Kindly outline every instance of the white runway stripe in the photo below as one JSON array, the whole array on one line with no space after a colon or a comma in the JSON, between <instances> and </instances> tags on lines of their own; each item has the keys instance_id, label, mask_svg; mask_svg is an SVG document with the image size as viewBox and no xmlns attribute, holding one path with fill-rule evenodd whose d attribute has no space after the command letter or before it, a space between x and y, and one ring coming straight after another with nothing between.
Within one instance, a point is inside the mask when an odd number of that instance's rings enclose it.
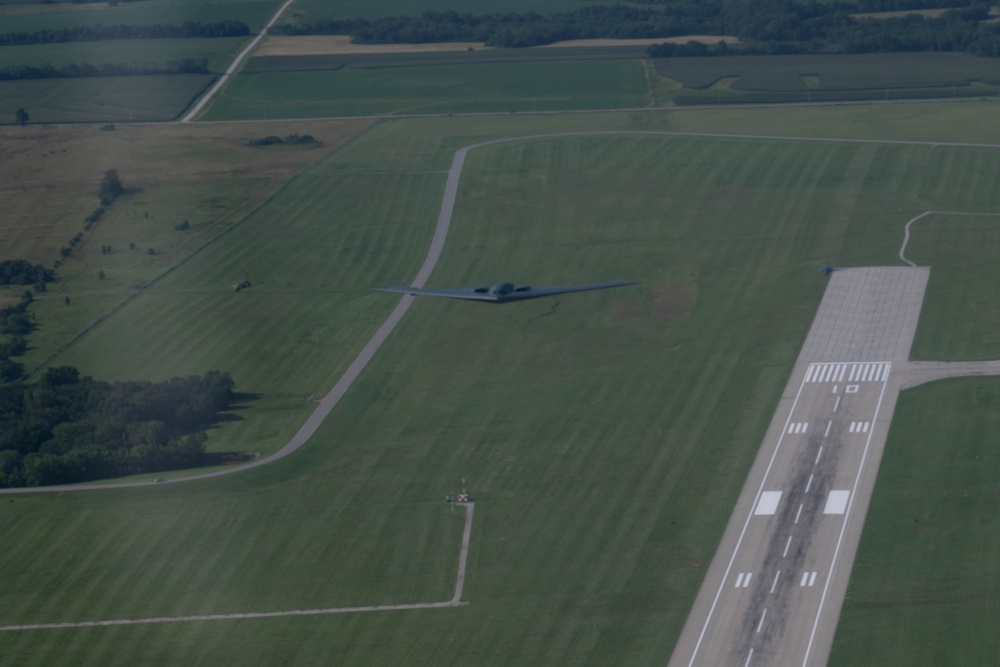
<instances>
[{"instance_id":1,"label":"white runway stripe","mask_svg":"<svg viewBox=\"0 0 1000 667\"><path fill-rule=\"evenodd\" d=\"M803 383L832 382L841 382L845 380L850 383L861 382L884 382L888 377L891 367L890 363L821 363L809 364Z\"/></svg>"}]
</instances>

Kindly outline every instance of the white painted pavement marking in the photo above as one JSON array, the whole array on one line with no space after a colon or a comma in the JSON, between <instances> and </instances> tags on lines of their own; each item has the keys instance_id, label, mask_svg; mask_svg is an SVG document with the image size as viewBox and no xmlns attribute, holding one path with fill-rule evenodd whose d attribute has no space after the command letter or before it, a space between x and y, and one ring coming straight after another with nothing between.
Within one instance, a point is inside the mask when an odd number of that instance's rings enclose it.
<instances>
[{"instance_id":1,"label":"white painted pavement marking","mask_svg":"<svg viewBox=\"0 0 1000 667\"><path fill-rule=\"evenodd\" d=\"M809 585L810 587L814 586L818 572L812 572L810 575L809 582L808 586Z\"/></svg>"},{"instance_id":2,"label":"white painted pavement marking","mask_svg":"<svg viewBox=\"0 0 1000 667\"><path fill-rule=\"evenodd\" d=\"M744 663L744 667L749 667L753 655L754 649L750 647L746 662Z\"/></svg>"},{"instance_id":3,"label":"white painted pavement marking","mask_svg":"<svg viewBox=\"0 0 1000 667\"><path fill-rule=\"evenodd\" d=\"M814 465L819 463L823 450L823 446L820 446L818 450L817 456L815 460Z\"/></svg>"},{"instance_id":4,"label":"white painted pavement marking","mask_svg":"<svg viewBox=\"0 0 1000 667\"><path fill-rule=\"evenodd\" d=\"M800 587L813 587L815 583L818 573L814 571L812 572L803 572L803 574L800 583Z\"/></svg>"},{"instance_id":5,"label":"white painted pavement marking","mask_svg":"<svg viewBox=\"0 0 1000 667\"><path fill-rule=\"evenodd\" d=\"M761 493L760 497L753 515L762 516L774 515L783 493L782 491L770 491Z\"/></svg>"},{"instance_id":6,"label":"white painted pavement marking","mask_svg":"<svg viewBox=\"0 0 1000 667\"><path fill-rule=\"evenodd\" d=\"M832 420L830 420L829 422L828 420L828 425L824 434L824 437L828 437L832 426Z\"/></svg>"},{"instance_id":7,"label":"white painted pavement marking","mask_svg":"<svg viewBox=\"0 0 1000 667\"><path fill-rule=\"evenodd\" d=\"M841 382L846 379L849 383L872 382L882 382L887 378L891 364L886 362L861 362L859 363L818 363L810 364L803 381L809 383Z\"/></svg>"},{"instance_id":8,"label":"white painted pavement marking","mask_svg":"<svg viewBox=\"0 0 1000 667\"><path fill-rule=\"evenodd\" d=\"M801 503L796 514L796 515L794 523L797 524L799 521L800 516L804 505L802 504Z\"/></svg>"},{"instance_id":9,"label":"white painted pavement marking","mask_svg":"<svg viewBox=\"0 0 1000 667\"><path fill-rule=\"evenodd\" d=\"M764 609L757 627L756 632L756 633L760 633L761 630L765 619L766 619L767 612L767 608L764 608Z\"/></svg>"},{"instance_id":10,"label":"white painted pavement marking","mask_svg":"<svg viewBox=\"0 0 1000 667\"><path fill-rule=\"evenodd\" d=\"M837 397L834 408L834 412L837 412L838 409L841 401L841 397L837 395Z\"/></svg>"},{"instance_id":11,"label":"white painted pavement marking","mask_svg":"<svg viewBox=\"0 0 1000 667\"><path fill-rule=\"evenodd\" d=\"M854 384L856 385L848 385L845 390L845 393L857 393L859 390L859 385Z\"/></svg>"},{"instance_id":12,"label":"white painted pavement marking","mask_svg":"<svg viewBox=\"0 0 1000 667\"><path fill-rule=\"evenodd\" d=\"M850 433L867 433L870 426L870 422L864 421L856 421L850 423L849 430Z\"/></svg>"},{"instance_id":13,"label":"white painted pavement marking","mask_svg":"<svg viewBox=\"0 0 1000 667\"><path fill-rule=\"evenodd\" d=\"M740 572L738 575L735 585L736 588L747 588L749 585L753 574L749 572L745 573Z\"/></svg>"},{"instance_id":14,"label":"white painted pavement marking","mask_svg":"<svg viewBox=\"0 0 1000 667\"><path fill-rule=\"evenodd\" d=\"M746 517L735 546L732 552L724 574L718 587L688 663L688 667L692 667L696 659L702 643L704 639L728 577L744 539L754 512L750 512ZM786 420L785 426L781 431L759 486L754 506L762 493L768 477L780 450L784 435L791 418L800 399L806 382L802 382L799 386Z\"/></svg>"},{"instance_id":15,"label":"white painted pavement marking","mask_svg":"<svg viewBox=\"0 0 1000 667\"><path fill-rule=\"evenodd\" d=\"M808 422L797 422L789 425L788 433L797 434L805 433L808 428Z\"/></svg>"},{"instance_id":16,"label":"white painted pavement marking","mask_svg":"<svg viewBox=\"0 0 1000 667\"><path fill-rule=\"evenodd\" d=\"M808 665L810 656L825 602L833 577L827 577L816 614L802 663L803 667ZM847 525L850 512L853 502L853 492L845 509L845 517L841 524L841 528L829 570L831 573L836 571L836 565L839 558L842 544ZM873 429L867 439L853 485L852 491L856 490L863 472L874 431ZM877 405L873 417L873 421L877 419L886 391L887 381L883 381ZM885 374L886 380L888 377L888 369Z\"/></svg>"},{"instance_id":17,"label":"white painted pavement marking","mask_svg":"<svg viewBox=\"0 0 1000 667\"><path fill-rule=\"evenodd\" d=\"M823 512L825 515L834 514L844 514L851 494L850 490L835 490L830 492Z\"/></svg>"},{"instance_id":18,"label":"white painted pavement marking","mask_svg":"<svg viewBox=\"0 0 1000 667\"><path fill-rule=\"evenodd\" d=\"M792 536L790 534L789 536L786 543L786 544L782 557L783 558L787 557L787 555L792 540Z\"/></svg>"},{"instance_id":19,"label":"white painted pavement marking","mask_svg":"<svg viewBox=\"0 0 1000 667\"><path fill-rule=\"evenodd\" d=\"M805 491L805 493L809 493L814 476L813 474L810 474Z\"/></svg>"},{"instance_id":20,"label":"white painted pavement marking","mask_svg":"<svg viewBox=\"0 0 1000 667\"><path fill-rule=\"evenodd\" d=\"M770 594L774 594L775 590L781 574L781 570L777 570L770 590Z\"/></svg>"}]
</instances>

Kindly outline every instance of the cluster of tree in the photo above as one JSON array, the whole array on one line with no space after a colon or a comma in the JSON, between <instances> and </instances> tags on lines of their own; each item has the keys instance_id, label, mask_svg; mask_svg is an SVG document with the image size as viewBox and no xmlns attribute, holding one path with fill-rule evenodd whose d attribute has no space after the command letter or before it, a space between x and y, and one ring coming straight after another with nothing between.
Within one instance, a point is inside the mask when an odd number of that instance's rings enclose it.
<instances>
[{"instance_id":1,"label":"cluster of tree","mask_svg":"<svg viewBox=\"0 0 1000 667\"><path fill-rule=\"evenodd\" d=\"M418 16L393 16L369 20L363 19L328 20L276 26L272 31L287 34L349 34L357 43L414 43L460 41L481 41L496 47L525 47L572 39L599 38L656 38L698 34L735 36L741 40L740 53L791 53L917 51L962 51L983 55L1000 55L1000 24L984 22L989 12L989 4L956 0L876 0L812 2L793 0L640 0L645 6L586 6L575 11L545 15L535 13L476 15L453 12L426 12ZM914 15L878 20L856 18L851 14L877 11L918 10L930 7L956 7L937 18ZM720 47L704 49L690 45L659 45L649 51L652 57L679 55L723 55L731 50Z\"/></svg>"},{"instance_id":2,"label":"cluster of tree","mask_svg":"<svg viewBox=\"0 0 1000 667\"><path fill-rule=\"evenodd\" d=\"M307 134L304 135L292 134L285 137L281 137L274 135L248 140L246 145L251 146L286 145L317 144L321 143L311 135Z\"/></svg>"},{"instance_id":3,"label":"cluster of tree","mask_svg":"<svg viewBox=\"0 0 1000 667\"><path fill-rule=\"evenodd\" d=\"M51 281L52 277L52 272L39 264L32 264L24 259L0 261L0 285L29 285Z\"/></svg>"},{"instance_id":4,"label":"cluster of tree","mask_svg":"<svg viewBox=\"0 0 1000 667\"><path fill-rule=\"evenodd\" d=\"M356 43L413 43L471 41L483 42L493 47L525 47L572 39L664 37L702 32L705 24L697 3L690 0L681 0L680 4L691 7L695 13L689 16L680 12L632 7L623 5L583 7L572 12L556 13L544 16L534 12L484 15L460 14L454 11L436 12L429 11L417 16L392 16L375 19L322 20L312 23L278 25L270 30L275 33L294 35L317 34L349 34Z\"/></svg>"},{"instance_id":5,"label":"cluster of tree","mask_svg":"<svg viewBox=\"0 0 1000 667\"><path fill-rule=\"evenodd\" d=\"M100 24L89 26L77 26L58 29L44 29L32 32L23 31L0 33L0 46L41 44L86 41L100 41L126 39L163 39L237 37L250 35L249 26L243 21L227 20L222 22L206 23L187 21L180 24L126 25L105 26Z\"/></svg>"},{"instance_id":6,"label":"cluster of tree","mask_svg":"<svg viewBox=\"0 0 1000 667\"><path fill-rule=\"evenodd\" d=\"M230 374L213 371L202 377L175 378L165 382L103 382L80 376L76 368L65 366L51 369L36 383L13 382L0 386L0 487L36 486L79 482L103 478L197 466L205 462L204 429L216 420L219 412L227 409L234 396Z\"/></svg>"},{"instance_id":7,"label":"cluster of tree","mask_svg":"<svg viewBox=\"0 0 1000 667\"><path fill-rule=\"evenodd\" d=\"M27 65L0 66L0 80L17 80L63 78L106 77L148 75L179 74L208 74L208 59L185 58L181 60L155 64L117 64L105 63L97 65L87 63L69 64L58 67L45 63L38 67Z\"/></svg>"},{"instance_id":8,"label":"cluster of tree","mask_svg":"<svg viewBox=\"0 0 1000 667\"><path fill-rule=\"evenodd\" d=\"M23 376L23 366L10 358L24 353L27 348L26 335L34 329L34 322L27 310L28 305L34 300L31 292L26 290L22 294L18 303L0 309L0 335L5 336L0 344L0 383L16 380Z\"/></svg>"},{"instance_id":9,"label":"cluster of tree","mask_svg":"<svg viewBox=\"0 0 1000 667\"><path fill-rule=\"evenodd\" d=\"M125 190L117 170L113 169L109 169L105 173L100 183L98 196L103 207L109 205Z\"/></svg>"}]
</instances>

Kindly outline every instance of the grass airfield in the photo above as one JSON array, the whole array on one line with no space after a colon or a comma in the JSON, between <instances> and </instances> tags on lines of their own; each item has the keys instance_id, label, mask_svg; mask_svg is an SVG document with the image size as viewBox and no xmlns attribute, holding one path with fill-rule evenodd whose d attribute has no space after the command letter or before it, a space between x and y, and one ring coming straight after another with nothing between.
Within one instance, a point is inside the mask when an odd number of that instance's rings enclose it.
<instances>
[{"instance_id":1,"label":"grass airfield","mask_svg":"<svg viewBox=\"0 0 1000 667\"><path fill-rule=\"evenodd\" d=\"M466 475L477 503L464 608L322 617L0 633L0 653L13 664L465 664L664 664L672 648L825 287L820 266L895 263L904 221L929 208L990 208L1000 160L992 151L921 146L677 137L604 137L541 139L479 149L468 160L450 236L430 287L520 280L539 284L625 278L641 279L640 286L563 298L554 313L548 299L498 308L448 301L419 301L309 445L287 460L230 478L137 490L0 498L0 623L48 622L445 600L452 591L463 517L440 500ZM899 138L938 139L936 121L968 115L969 106L927 105L916 108L792 110L382 122L297 180L238 228L179 267L55 359L101 377L158 376L219 368L233 372L240 389L263 397L212 436L221 447L255 437L250 426L277 425L265 439L279 445L308 407L308 393L325 391L371 332L365 316L384 317L396 300L369 287L408 282L424 256L453 150L481 139L569 129L712 129L737 132L879 135L883 123ZM239 296L229 293L230 273L249 262L259 286ZM949 123L947 133L989 140L986 114L978 126ZM957 201L952 190L934 186L976 169ZM956 298L962 283L952 280L937 299ZM948 315L920 326L944 328ZM265 403L283 395L288 406Z\"/></svg>"}]
</instances>

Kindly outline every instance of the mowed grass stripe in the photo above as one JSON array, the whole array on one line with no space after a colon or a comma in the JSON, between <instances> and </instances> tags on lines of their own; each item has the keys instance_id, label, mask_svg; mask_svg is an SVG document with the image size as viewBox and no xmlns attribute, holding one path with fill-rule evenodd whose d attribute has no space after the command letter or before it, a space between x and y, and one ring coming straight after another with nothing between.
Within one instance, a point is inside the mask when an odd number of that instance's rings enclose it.
<instances>
[{"instance_id":1,"label":"mowed grass stripe","mask_svg":"<svg viewBox=\"0 0 1000 667\"><path fill-rule=\"evenodd\" d=\"M217 481L77 498L67 513L104 512L77 519L103 535L128 512L146 513L136 541L121 546L114 558L132 562L165 536L178 537L158 555L170 570L171 600L149 600L135 592L136 581L115 582L128 608L143 617L197 602L216 612L251 603L292 609L322 598L328 605L447 599L452 587L463 518L440 501L466 475L478 500L465 609L353 617L187 625L160 630L96 630L81 651L107 656L107 637L128 637L123 654L136 654L140 640L150 655L197 662L274 662L296 657L370 664L621 664L662 664L676 639L826 284L800 257L808 242L846 248L845 264L855 256L893 261L899 240L874 233L872 248L856 249L847 212L868 221L889 201L899 206L911 192L887 192L876 202L858 186L906 163L907 147L892 147L899 159L877 160L869 147L718 140L580 137L489 147L469 157L451 238L432 279L439 286L508 278L541 284L636 276L641 286L564 297L553 314L551 300L495 309L444 300L419 300L307 448L271 466ZM323 167L360 176L427 124L398 123L377 128ZM463 140L410 139L396 166L437 168ZM394 276L411 276L426 249L427 237L396 230L386 237L405 251ZM164 294L191 286L183 272L212 276L211 261L194 261L152 290ZM5 530L27 583L45 579L13 528ZM835 202L838 196L859 198L841 211L819 208L808 217L782 200ZM4 588L0 570L0 615L27 623L22 603ZM436 213L436 197L422 196L398 210ZM71 579L83 555L72 554L59 563ZM576 155L587 159L567 174L554 167ZM373 279L374 250L356 270ZM692 173L685 152L704 162L702 173ZM53 635L42 635L32 650L44 654ZM382 188L344 198L388 197ZM757 171L731 168L731 163L760 165ZM32 499L41 510L56 499Z\"/></svg>"},{"instance_id":2,"label":"mowed grass stripe","mask_svg":"<svg viewBox=\"0 0 1000 667\"><path fill-rule=\"evenodd\" d=\"M901 397L879 473L830 662L831 666L864 663L893 665L992 664L1000 650L995 628L1000 620L995 602L1000 589L1000 570L995 566L1000 552L997 523L999 501L994 487L1000 461L993 445L1000 428L996 403L1000 393L1000 384L994 379L965 379L936 383L905 392Z\"/></svg>"}]
</instances>

